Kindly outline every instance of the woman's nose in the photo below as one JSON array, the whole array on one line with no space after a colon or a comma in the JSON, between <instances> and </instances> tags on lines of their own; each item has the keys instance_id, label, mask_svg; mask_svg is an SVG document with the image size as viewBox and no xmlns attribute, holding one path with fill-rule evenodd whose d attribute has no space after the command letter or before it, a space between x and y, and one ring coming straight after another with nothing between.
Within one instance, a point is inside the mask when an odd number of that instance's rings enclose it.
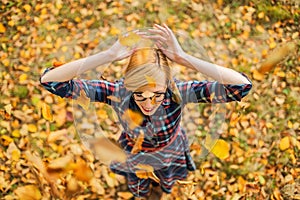
<instances>
[{"instance_id":1,"label":"woman's nose","mask_svg":"<svg viewBox=\"0 0 300 200\"><path fill-rule=\"evenodd\" d=\"M144 101L144 105L148 107L153 106L152 101L152 99L148 98Z\"/></svg>"}]
</instances>

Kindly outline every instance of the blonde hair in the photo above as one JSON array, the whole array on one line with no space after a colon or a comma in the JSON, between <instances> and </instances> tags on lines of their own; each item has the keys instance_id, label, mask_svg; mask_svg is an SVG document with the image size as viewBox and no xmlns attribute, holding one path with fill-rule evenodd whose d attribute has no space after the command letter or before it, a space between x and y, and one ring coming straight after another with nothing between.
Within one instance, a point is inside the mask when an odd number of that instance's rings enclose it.
<instances>
[{"instance_id":1,"label":"blonde hair","mask_svg":"<svg viewBox=\"0 0 300 200\"><path fill-rule=\"evenodd\" d=\"M182 101L175 83L173 82L171 70L166 56L160 49L154 48L143 48L141 49L137 49L131 56L127 67L125 71L124 80L125 87L130 91L134 91L139 88L149 84L149 78L154 81L156 85L165 85L173 89L173 94L176 94L172 98L178 103Z\"/></svg>"}]
</instances>

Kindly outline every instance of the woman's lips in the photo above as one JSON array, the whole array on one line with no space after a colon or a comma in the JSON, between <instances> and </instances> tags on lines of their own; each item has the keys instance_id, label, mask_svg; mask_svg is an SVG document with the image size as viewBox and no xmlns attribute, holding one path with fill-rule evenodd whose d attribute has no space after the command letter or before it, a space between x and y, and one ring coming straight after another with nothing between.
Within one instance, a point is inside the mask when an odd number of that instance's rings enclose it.
<instances>
[{"instance_id":1,"label":"woman's lips","mask_svg":"<svg viewBox=\"0 0 300 200\"><path fill-rule=\"evenodd\" d=\"M142 107L143 110L147 112L151 112L153 109L152 107L151 109L149 108Z\"/></svg>"}]
</instances>

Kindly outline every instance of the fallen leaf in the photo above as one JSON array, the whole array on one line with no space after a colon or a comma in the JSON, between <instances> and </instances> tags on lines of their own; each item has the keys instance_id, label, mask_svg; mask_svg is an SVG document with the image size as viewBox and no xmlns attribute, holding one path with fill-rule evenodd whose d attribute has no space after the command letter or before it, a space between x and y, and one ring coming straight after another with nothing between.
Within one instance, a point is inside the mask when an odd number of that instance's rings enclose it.
<instances>
[{"instance_id":1,"label":"fallen leaf","mask_svg":"<svg viewBox=\"0 0 300 200\"><path fill-rule=\"evenodd\" d=\"M42 114L43 118L50 121L51 123L53 120L53 118L50 106L44 102L42 104Z\"/></svg>"},{"instance_id":2,"label":"fallen leaf","mask_svg":"<svg viewBox=\"0 0 300 200\"><path fill-rule=\"evenodd\" d=\"M286 136L280 140L279 146L280 150L284 151L285 150L289 148L290 146L290 141L289 136Z\"/></svg>"},{"instance_id":3,"label":"fallen leaf","mask_svg":"<svg viewBox=\"0 0 300 200\"><path fill-rule=\"evenodd\" d=\"M14 191L19 198L19 199L26 200L38 200L42 199L42 197L41 193L38 188L34 185L25 185L27 186L23 186L19 187L15 190Z\"/></svg>"},{"instance_id":4,"label":"fallen leaf","mask_svg":"<svg viewBox=\"0 0 300 200\"><path fill-rule=\"evenodd\" d=\"M133 198L133 194L130 192L118 192L117 195L122 198L126 200L129 199Z\"/></svg>"},{"instance_id":5,"label":"fallen leaf","mask_svg":"<svg viewBox=\"0 0 300 200\"><path fill-rule=\"evenodd\" d=\"M65 155L67 156L60 157L54 160L50 161L50 162L47 166L48 169L54 170L61 169L65 169L70 162L71 164L71 162L73 158L71 155Z\"/></svg>"}]
</instances>

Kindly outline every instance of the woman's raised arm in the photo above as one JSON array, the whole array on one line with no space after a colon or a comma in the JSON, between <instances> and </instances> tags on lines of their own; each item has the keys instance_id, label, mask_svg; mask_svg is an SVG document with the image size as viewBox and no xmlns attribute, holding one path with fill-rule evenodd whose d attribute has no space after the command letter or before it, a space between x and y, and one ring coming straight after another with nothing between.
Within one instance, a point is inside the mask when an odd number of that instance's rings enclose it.
<instances>
[{"instance_id":1,"label":"woman's raised arm","mask_svg":"<svg viewBox=\"0 0 300 200\"><path fill-rule=\"evenodd\" d=\"M102 51L96 54L67 63L57 68L51 70L44 74L41 78L41 83L50 82L62 82L67 81L72 79L76 76L85 72L86 71L90 70L102 65L115 61L123 59L131 55L133 51L122 45L121 45L119 41L117 41L107 50Z\"/></svg>"}]
</instances>

